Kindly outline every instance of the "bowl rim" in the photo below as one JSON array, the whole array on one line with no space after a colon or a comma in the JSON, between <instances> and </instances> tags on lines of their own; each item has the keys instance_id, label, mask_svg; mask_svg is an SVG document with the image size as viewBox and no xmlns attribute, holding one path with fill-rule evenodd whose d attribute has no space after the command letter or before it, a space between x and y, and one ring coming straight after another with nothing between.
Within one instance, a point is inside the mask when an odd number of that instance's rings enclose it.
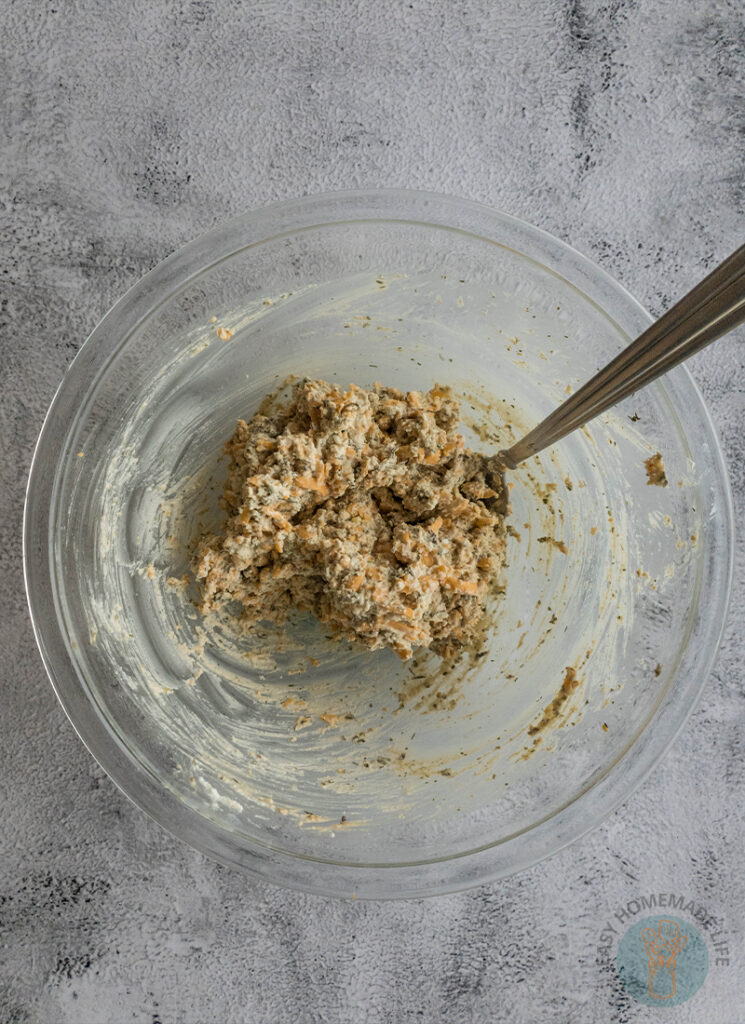
<instances>
[{"instance_id":1,"label":"bowl rim","mask_svg":"<svg viewBox=\"0 0 745 1024\"><path fill-rule=\"evenodd\" d=\"M80 739L121 791L160 825L200 852L262 879L302 891L359 898L401 898L452 892L504 877L544 859L596 827L644 781L683 728L698 701L717 654L727 619L734 563L734 515L729 479L716 429L698 387L686 368L680 366L665 377L666 390L683 393L687 417L697 419L711 456L709 488L720 501L721 535L706 542L717 546L701 588L712 592L705 615L698 612L686 650L691 647L696 629L701 632L687 676L673 679L656 710L626 751L595 782L554 813L521 832L480 849L437 860L380 865L344 864L266 847L237 845L233 834L189 808L151 776L141 763L113 740L110 728L89 698L67 642L54 585L53 499L56 482L82 404L80 399L137 327L176 292L218 263L247 248L262 244L284 232L354 220L408 221L475 234L537 263L581 292L602 311L629 340L653 320L641 304L603 269L561 240L510 215L471 200L431 192L396 189L359 189L319 193L262 206L216 226L168 256L125 292L91 332L67 370L48 408L33 455L27 483L23 525L24 577L33 630L48 677L63 708ZM618 309L632 334L607 311Z\"/></svg>"}]
</instances>

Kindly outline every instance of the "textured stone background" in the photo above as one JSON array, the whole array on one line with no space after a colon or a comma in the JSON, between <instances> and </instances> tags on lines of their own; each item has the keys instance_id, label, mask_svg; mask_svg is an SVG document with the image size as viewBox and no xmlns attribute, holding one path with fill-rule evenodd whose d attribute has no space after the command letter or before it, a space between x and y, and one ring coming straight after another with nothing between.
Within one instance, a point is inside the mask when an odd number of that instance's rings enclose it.
<instances>
[{"instance_id":1,"label":"textured stone background","mask_svg":"<svg viewBox=\"0 0 745 1024\"><path fill-rule=\"evenodd\" d=\"M461 194L502 208L566 239L614 274L655 313L690 286L706 267L742 243L745 226L745 20L741 0L499 0L376 0L126 0L2 0L2 148L0 568L0 709L0 1022L268 1022L580 1022L670 1020L711 1024L745 1022L745 699L741 610L745 601L745 561L739 544L733 607L719 659L700 706L654 778L593 833L549 861L503 883L447 898L391 904L341 903L260 886L213 864L172 839L128 803L87 754L57 704L35 649L23 595L20 546L23 489L32 446L55 387L86 334L116 298L164 255L213 224L249 207L303 193L357 186L411 186ZM733 964L714 970L696 997L681 1008L651 1011L629 1001L595 957L602 924L627 900L658 890L686 893L724 920ZM741 523L745 496L745 338L741 331L696 359L693 368L725 444Z\"/></svg>"}]
</instances>

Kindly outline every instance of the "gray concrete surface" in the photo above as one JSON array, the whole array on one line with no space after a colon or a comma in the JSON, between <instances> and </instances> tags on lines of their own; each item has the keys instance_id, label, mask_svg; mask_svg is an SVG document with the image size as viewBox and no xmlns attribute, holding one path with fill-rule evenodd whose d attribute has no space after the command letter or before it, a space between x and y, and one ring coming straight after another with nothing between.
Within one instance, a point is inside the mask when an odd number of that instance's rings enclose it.
<instances>
[{"instance_id":1,"label":"gray concrete surface","mask_svg":"<svg viewBox=\"0 0 745 1024\"><path fill-rule=\"evenodd\" d=\"M745 227L745 17L739 0L542 0L373 2L369 0L131 0L122 4L75 0L2 0L2 143L0 578L3 582L0 622L0 1022L185 1022L585 1022L670 1020L711 1024L745 1022L745 682L742 608L745 601L745 559L738 543L733 609L717 664L698 710L654 777L595 832L550 860L508 881L447 898L391 904L341 903L255 884L192 853L131 806L87 754L57 704L36 651L23 595L20 543L23 490L32 447L56 385L90 328L123 290L173 249L223 218L280 197L353 186L411 186L461 194L497 206L555 233L595 259L657 313L742 240ZM730 965L713 965L699 994L679 1008L647 1009L625 995L598 949L604 924L632 900L657 891L681 893L707 908L728 940ZM694 361L693 373L706 396L729 460L739 522L745 505L745 337L741 331Z\"/></svg>"}]
</instances>

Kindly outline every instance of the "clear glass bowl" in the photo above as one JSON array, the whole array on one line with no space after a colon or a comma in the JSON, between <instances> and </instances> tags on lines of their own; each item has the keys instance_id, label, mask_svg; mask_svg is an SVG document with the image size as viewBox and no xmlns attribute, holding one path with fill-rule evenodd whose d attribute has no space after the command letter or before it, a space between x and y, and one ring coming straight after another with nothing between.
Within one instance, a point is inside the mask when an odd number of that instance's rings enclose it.
<instances>
[{"instance_id":1,"label":"clear glass bowl","mask_svg":"<svg viewBox=\"0 0 745 1024\"><path fill-rule=\"evenodd\" d=\"M726 474L711 421L689 374L680 368L513 474L513 511L505 596L490 609L490 630L483 649L447 674L432 655L405 665L389 652L368 653L333 643L307 617L249 638L235 631L229 618L204 622L194 608L188 544L220 514L217 500L226 465L217 459L235 424L290 373L368 385L376 380L406 388L448 383L462 396L464 429L473 448L495 450L535 423L650 322L648 314L606 274L551 236L474 203L418 192L372 191L316 196L252 212L203 236L160 264L117 303L83 346L54 398L38 443L28 487L24 543L27 588L38 644L59 699L85 744L123 791L158 822L201 851L271 881L311 891L368 898L420 895L459 889L509 874L553 852L595 825L644 778L680 729L705 684L725 619L731 572L732 513ZM670 486L647 486L644 459L661 451ZM573 668L580 686L565 695L566 667Z\"/></svg>"}]
</instances>

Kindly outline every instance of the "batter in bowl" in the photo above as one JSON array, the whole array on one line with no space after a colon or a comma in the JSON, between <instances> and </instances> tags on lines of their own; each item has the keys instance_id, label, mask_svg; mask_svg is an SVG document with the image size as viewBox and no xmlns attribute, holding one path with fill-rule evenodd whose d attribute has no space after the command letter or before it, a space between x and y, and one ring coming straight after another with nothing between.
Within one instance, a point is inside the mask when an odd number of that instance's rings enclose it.
<instances>
[{"instance_id":1,"label":"batter in bowl","mask_svg":"<svg viewBox=\"0 0 745 1024\"><path fill-rule=\"evenodd\" d=\"M377 385L368 390L352 385L345 391L320 379L296 382L289 401L281 405L268 398L250 422L241 420L225 449L232 461L223 496L227 515L222 532L204 536L197 545L192 568L202 588L200 610L204 615L226 601L238 602L246 626L267 619L281 624L292 608L311 612L340 636L374 649L389 647L405 660L420 646L451 657L477 636L487 593L498 586L506 548L505 518L507 503L502 481L488 472L486 457L468 450L456 430L459 406L449 388L436 385L427 394Z\"/></svg>"}]
</instances>

